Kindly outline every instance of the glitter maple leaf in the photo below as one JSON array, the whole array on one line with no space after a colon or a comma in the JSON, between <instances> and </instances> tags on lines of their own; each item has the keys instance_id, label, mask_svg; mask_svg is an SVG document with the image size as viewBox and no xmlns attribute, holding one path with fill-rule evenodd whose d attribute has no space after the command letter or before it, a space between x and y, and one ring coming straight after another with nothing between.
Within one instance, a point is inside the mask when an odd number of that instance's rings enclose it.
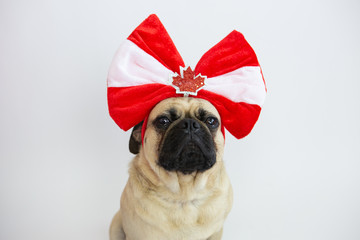
<instances>
[{"instance_id":1,"label":"glitter maple leaf","mask_svg":"<svg viewBox=\"0 0 360 240\"><path fill-rule=\"evenodd\" d=\"M185 95L186 96L190 94L193 95L197 95L197 91L201 89L205 84L205 81L206 77L202 76L199 74L195 77L195 72L189 67L185 70L186 69L181 69L182 73L181 76L176 74L176 75L171 78L173 78L172 85L177 89L177 93L180 93Z\"/></svg>"}]
</instances>

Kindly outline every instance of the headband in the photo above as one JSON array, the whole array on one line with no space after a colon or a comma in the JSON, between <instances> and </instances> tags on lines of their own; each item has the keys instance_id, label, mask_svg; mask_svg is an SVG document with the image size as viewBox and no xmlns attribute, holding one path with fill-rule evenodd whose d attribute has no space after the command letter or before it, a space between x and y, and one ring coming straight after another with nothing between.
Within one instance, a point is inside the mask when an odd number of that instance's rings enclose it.
<instances>
[{"instance_id":1,"label":"headband","mask_svg":"<svg viewBox=\"0 0 360 240\"><path fill-rule=\"evenodd\" d=\"M234 30L227 36L203 55L193 70L185 65L171 38L157 16L153 14L140 24L121 45L115 55L111 64L107 79L108 101L109 113L118 126L126 131L145 119L155 105L166 98L175 97L192 97L205 99L214 105L220 115L223 126L234 136L239 139L249 134L258 119L266 94L266 87L262 72L255 53L242 34Z\"/></svg>"}]
</instances>

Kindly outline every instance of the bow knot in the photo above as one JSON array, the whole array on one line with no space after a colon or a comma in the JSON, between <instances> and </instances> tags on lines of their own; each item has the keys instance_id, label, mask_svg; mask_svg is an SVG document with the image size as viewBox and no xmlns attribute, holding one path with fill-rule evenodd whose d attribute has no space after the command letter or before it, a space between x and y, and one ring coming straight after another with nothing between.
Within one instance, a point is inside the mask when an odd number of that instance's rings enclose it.
<instances>
[{"instance_id":1,"label":"bow knot","mask_svg":"<svg viewBox=\"0 0 360 240\"><path fill-rule=\"evenodd\" d=\"M172 75L170 81L171 81L171 85L176 89L176 93L180 94L184 94L184 96L194 95L195 97L197 94L197 92L205 86L205 82L207 77L200 74L199 73L196 77L194 72L191 68L191 67L184 68L180 67L180 71L181 73L180 75L176 73Z\"/></svg>"}]
</instances>

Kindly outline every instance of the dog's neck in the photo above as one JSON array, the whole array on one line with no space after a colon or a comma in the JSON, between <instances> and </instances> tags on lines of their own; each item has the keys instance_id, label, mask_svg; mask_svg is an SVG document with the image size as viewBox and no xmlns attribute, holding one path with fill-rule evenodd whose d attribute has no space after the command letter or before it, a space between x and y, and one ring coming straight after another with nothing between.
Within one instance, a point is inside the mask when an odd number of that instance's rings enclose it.
<instances>
[{"instance_id":1,"label":"dog's neck","mask_svg":"<svg viewBox=\"0 0 360 240\"><path fill-rule=\"evenodd\" d=\"M219 172L214 169L219 168L223 169L223 162L219 161L214 165L212 169L207 170L206 174L204 173L196 172L189 174L185 174L178 172L169 172L157 165L152 167L144 155L140 157L138 154L134 159L130 168L130 174L136 174L136 178L143 187L150 191L161 195L162 198L169 198L169 201L193 201L207 196L210 192L205 189L211 185L213 189L217 185L215 181L220 181L222 174L212 174L212 172ZM139 154L143 154L141 150Z\"/></svg>"}]
</instances>

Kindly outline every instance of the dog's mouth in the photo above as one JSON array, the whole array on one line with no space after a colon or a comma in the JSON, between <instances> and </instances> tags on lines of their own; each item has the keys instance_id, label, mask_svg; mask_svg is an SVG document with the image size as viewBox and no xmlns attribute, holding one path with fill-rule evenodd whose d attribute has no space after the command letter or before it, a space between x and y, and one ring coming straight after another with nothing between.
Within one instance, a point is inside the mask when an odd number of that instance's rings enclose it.
<instances>
[{"instance_id":1,"label":"dog's mouth","mask_svg":"<svg viewBox=\"0 0 360 240\"><path fill-rule=\"evenodd\" d=\"M207 154L205 154L203 149L202 149L197 145L193 142L189 142L183 149L180 154L179 157L178 162L179 166L178 167L179 171L180 171L185 174L189 174L195 171L199 171L201 172L206 170L212 167L215 163L215 158Z\"/></svg>"},{"instance_id":2,"label":"dog's mouth","mask_svg":"<svg viewBox=\"0 0 360 240\"><path fill-rule=\"evenodd\" d=\"M197 171L203 172L211 168L215 164L216 160L216 155L213 141L206 140L210 138L201 139L198 137L184 138L179 140L175 143L171 143L165 144L162 148L160 152L159 160L158 164L166 170L169 171L178 171L184 174L190 174Z\"/></svg>"}]
</instances>

